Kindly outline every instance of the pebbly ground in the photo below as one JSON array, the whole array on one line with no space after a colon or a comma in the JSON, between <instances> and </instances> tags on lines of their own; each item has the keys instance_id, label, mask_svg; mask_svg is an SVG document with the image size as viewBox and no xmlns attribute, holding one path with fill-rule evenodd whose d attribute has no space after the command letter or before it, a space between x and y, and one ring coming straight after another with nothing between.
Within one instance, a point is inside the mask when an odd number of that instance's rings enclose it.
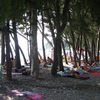
<instances>
[{"instance_id":1,"label":"pebbly ground","mask_svg":"<svg viewBox=\"0 0 100 100\"><path fill-rule=\"evenodd\" d=\"M9 94L10 90L14 90L16 89L23 92L24 91L29 91L35 93L40 93L44 94L44 98L41 100L100 100L100 76L96 77L90 76L90 78L86 80L77 79L73 78L65 77L52 77L50 73L50 69L46 68L42 69L40 74L40 78L36 80L32 77L28 76L14 76L14 80L9 82L4 80L1 80L0 83L0 100L30 100L25 97L10 96Z\"/></svg>"}]
</instances>

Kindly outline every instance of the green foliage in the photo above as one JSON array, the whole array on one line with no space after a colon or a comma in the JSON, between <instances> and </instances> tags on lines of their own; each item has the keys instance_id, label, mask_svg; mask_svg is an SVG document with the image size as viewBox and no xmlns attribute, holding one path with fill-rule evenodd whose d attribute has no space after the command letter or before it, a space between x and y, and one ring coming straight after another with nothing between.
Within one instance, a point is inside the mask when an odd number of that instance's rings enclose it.
<instances>
[{"instance_id":1,"label":"green foliage","mask_svg":"<svg viewBox=\"0 0 100 100\"><path fill-rule=\"evenodd\" d=\"M0 0L0 23L2 26L5 22L5 21L9 20L13 20L13 19L17 21L19 21L22 17L23 13L25 13L25 0Z\"/></svg>"},{"instance_id":2,"label":"green foliage","mask_svg":"<svg viewBox=\"0 0 100 100\"><path fill-rule=\"evenodd\" d=\"M100 25L100 0L91 0L87 3L89 4L91 14L94 21L99 25Z\"/></svg>"},{"instance_id":3,"label":"green foliage","mask_svg":"<svg viewBox=\"0 0 100 100\"><path fill-rule=\"evenodd\" d=\"M26 11L25 6L25 0L13 0L15 1L11 0L10 13L10 18L19 20L22 16L23 14L24 12L25 14L25 9Z\"/></svg>"}]
</instances>

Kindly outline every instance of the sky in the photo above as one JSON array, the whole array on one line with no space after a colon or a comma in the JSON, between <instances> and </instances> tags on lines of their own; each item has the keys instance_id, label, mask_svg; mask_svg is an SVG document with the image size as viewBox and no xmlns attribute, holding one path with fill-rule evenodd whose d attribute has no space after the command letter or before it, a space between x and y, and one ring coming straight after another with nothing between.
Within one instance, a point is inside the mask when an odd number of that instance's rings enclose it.
<instances>
[{"instance_id":1,"label":"sky","mask_svg":"<svg viewBox=\"0 0 100 100\"><path fill-rule=\"evenodd\" d=\"M23 36L18 35L18 38L19 44L23 51L27 60L29 61L29 60L28 57L29 59L28 55L28 51L27 47L28 49L27 40L22 37ZM42 37L41 33L38 32L37 38L38 50L42 57L43 54L42 49ZM49 48L45 47L46 53L47 56L51 57L51 48ZM23 58L21 54L21 59L23 65L24 63ZM45 44L47 44L47 41L45 39ZM50 37L49 38L50 40Z\"/></svg>"},{"instance_id":2,"label":"sky","mask_svg":"<svg viewBox=\"0 0 100 100\"><path fill-rule=\"evenodd\" d=\"M27 60L29 61L28 52L28 47L27 40L21 36L19 34L18 37L18 41L20 46L24 53ZM37 39L38 41L38 49L41 54L42 54L42 41L41 43L42 39L41 34L39 34ZM21 64L24 65L24 63L22 55L20 56L21 60ZM11 38L12 43L11 41L11 45L15 46L14 45L14 42ZM0 62L1 60L1 45L0 47ZM13 52L15 51L13 50L12 48ZM14 56L15 56L15 55L14 54Z\"/></svg>"},{"instance_id":3,"label":"sky","mask_svg":"<svg viewBox=\"0 0 100 100\"><path fill-rule=\"evenodd\" d=\"M27 44L27 40L20 35L18 34L18 41L21 48L22 49L25 55L26 59L29 60L29 57L28 57L28 44ZM37 35L38 50L42 57L43 56L43 51L42 51L42 36L39 30L37 31L38 32L38 35ZM47 56L51 57L51 48L49 49L49 46L47 46L45 47L46 53ZM45 27L45 33L50 34L50 32L48 31L48 29ZM21 62L22 62L22 64L24 64L23 58L22 55L20 56L21 57ZM0 47L0 61L1 61L1 47ZM11 43L12 43L12 45L14 46L14 41L11 39L12 42ZM44 42L45 42L44 44L46 45L47 44L47 41L45 39ZM38 18L40 20L40 23L41 23L41 17L40 16ZM49 37L49 40L52 40L52 38L51 37ZM2 37L0 36L0 37ZM13 52L15 52L13 51ZM13 49L12 49L13 50ZM15 56L15 55L14 55Z\"/></svg>"}]
</instances>

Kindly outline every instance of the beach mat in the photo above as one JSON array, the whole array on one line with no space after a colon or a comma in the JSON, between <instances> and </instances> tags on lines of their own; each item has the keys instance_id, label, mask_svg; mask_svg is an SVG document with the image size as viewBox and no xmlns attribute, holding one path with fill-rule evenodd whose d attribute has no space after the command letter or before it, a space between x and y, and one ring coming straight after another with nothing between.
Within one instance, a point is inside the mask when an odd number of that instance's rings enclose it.
<instances>
[{"instance_id":1,"label":"beach mat","mask_svg":"<svg viewBox=\"0 0 100 100\"><path fill-rule=\"evenodd\" d=\"M42 94L34 93L25 97L28 98L30 100L43 100L44 95Z\"/></svg>"},{"instance_id":2,"label":"beach mat","mask_svg":"<svg viewBox=\"0 0 100 100\"><path fill-rule=\"evenodd\" d=\"M85 80L89 79L91 77L84 75L80 75L76 76L71 74L67 75L63 75L62 76L60 75L56 75L60 77L65 77L78 79Z\"/></svg>"},{"instance_id":3,"label":"beach mat","mask_svg":"<svg viewBox=\"0 0 100 100\"><path fill-rule=\"evenodd\" d=\"M29 100L43 100L44 94L40 93L36 93L28 91L21 92L18 90L12 90L8 93L10 96L17 97L15 96L21 97L19 96L24 97L25 97Z\"/></svg>"},{"instance_id":4,"label":"beach mat","mask_svg":"<svg viewBox=\"0 0 100 100\"><path fill-rule=\"evenodd\" d=\"M90 74L94 76L100 76L100 71L91 71Z\"/></svg>"},{"instance_id":5,"label":"beach mat","mask_svg":"<svg viewBox=\"0 0 100 100\"><path fill-rule=\"evenodd\" d=\"M26 91L22 93L24 94L24 96L30 100L43 100L44 94L39 93L35 93L27 91Z\"/></svg>"},{"instance_id":6,"label":"beach mat","mask_svg":"<svg viewBox=\"0 0 100 100\"><path fill-rule=\"evenodd\" d=\"M82 80L86 80L90 78L90 77L83 75L76 76L74 75L72 76L68 76L66 77L73 78Z\"/></svg>"}]
</instances>

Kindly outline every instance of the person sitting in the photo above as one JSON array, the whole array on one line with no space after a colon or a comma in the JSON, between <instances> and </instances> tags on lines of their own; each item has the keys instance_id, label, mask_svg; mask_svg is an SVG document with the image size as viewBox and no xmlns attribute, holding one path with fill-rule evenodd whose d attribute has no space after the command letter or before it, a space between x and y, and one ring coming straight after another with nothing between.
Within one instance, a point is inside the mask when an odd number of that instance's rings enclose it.
<instances>
[{"instance_id":1,"label":"person sitting","mask_svg":"<svg viewBox=\"0 0 100 100\"><path fill-rule=\"evenodd\" d=\"M96 61L92 62L91 66L96 66L98 64L95 62Z\"/></svg>"},{"instance_id":2,"label":"person sitting","mask_svg":"<svg viewBox=\"0 0 100 100\"><path fill-rule=\"evenodd\" d=\"M50 65L54 62L53 61L50 57L47 57L47 64Z\"/></svg>"},{"instance_id":3,"label":"person sitting","mask_svg":"<svg viewBox=\"0 0 100 100\"><path fill-rule=\"evenodd\" d=\"M42 60L41 58L40 63L41 64L39 64L41 68L46 67L46 63L43 58Z\"/></svg>"}]
</instances>

